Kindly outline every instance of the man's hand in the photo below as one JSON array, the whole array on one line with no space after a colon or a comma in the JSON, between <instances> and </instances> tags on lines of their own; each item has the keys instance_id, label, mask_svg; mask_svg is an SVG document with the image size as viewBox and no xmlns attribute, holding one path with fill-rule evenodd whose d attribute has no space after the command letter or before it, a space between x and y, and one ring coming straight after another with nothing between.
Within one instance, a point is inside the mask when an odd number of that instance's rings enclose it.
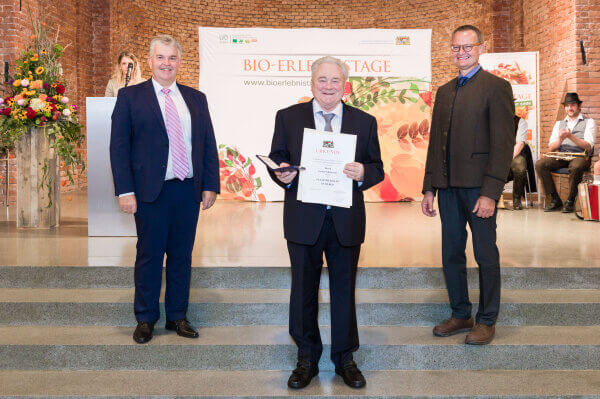
<instances>
[{"instance_id":1,"label":"man's hand","mask_svg":"<svg viewBox=\"0 0 600 399\"><path fill-rule=\"evenodd\" d=\"M476 203L474 208L472 212L477 216L481 218L487 218L491 217L494 213L496 205L496 202L492 199L485 196L480 196Z\"/></svg>"},{"instance_id":2,"label":"man's hand","mask_svg":"<svg viewBox=\"0 0 600 399\"><path fill-rule=\"evenodd\" d=\"M356 162L352 162L347 164L346 164L343 171L345 175L353 180L358 182L362 182L364 178L364 168L363 164Z\"/></svg>"},{"instance_id":3,"label":"man's hand","mask_svg":"<svg viewBox=\"0 0 600 399\"><path fill-rule=\"evenodd\" d=\"M203 191L202 194L202 210L206 210L210 208L215 202L217 196L216 192L210 191Z\"/></svg>"},{"instance_id":4,"label":"man's hand","mask_svg":"<svg viewBox=\"0 0 600 399\"><path fill-rule=\"evenodd\" d=\"M137 209L137 203L136 198L134 194L130 194L132 195L128 195L120 197L118 199L120 210L125 213L132 214L136 213Z\"/></svg>"},{"instance_id":5,"label":"man's hand","mask_svg":"<svg viewBox=\"0 0 600 399\"><path fill-rule=\"evenodd\" d=\"M571 131L567 129L564 129L559 131L559 138L561 142L567 138L571 135Z\"/></svg>"},{"instance_id":6,"label":"man's hand","mask_svg":"<svg viewBox=\"0 0 600 399\"><path fill-rule=\"evenodd\" d=\"M296 176L298 172L297 170L292 170L294 171L277 172L276 170L275 174L278 179L283 183L287 185L288 184L292 182ZM283 167L290 166L290 164L283 162L278 166Z\"/></svg>"},{"instance_id":7,"label":"man's hand","mask_svg":"<svg viewBox=\"0 0 600 399\"><path fill-rule=\"evenodd\" d=\"M434 195L431 191L427 191L424 196L423 200L422 201L422 210L423 214L429 217L433 217L437 214L433 206L434 199Z\"/></svg>"}]
</instances>

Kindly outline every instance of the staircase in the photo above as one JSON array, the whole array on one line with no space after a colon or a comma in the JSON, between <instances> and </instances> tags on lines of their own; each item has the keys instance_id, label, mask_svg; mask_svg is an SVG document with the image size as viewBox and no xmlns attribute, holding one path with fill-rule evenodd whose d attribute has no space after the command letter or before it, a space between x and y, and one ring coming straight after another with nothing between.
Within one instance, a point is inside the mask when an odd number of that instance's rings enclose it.
<instances>
[{"instance_id":1,"label":"staircase","mask_svg":"<svg viewBox=\"0 0 600 399\"><path fill-rule=\"evenodd\" d=\"M188 320L199 328L200 339L190 340L164 330L164 318L156 324L154 339L147 345L136 345L131 337L135 323L132 306L133 270L128 267L0 267L0 397L194 397L207 396L248 397L321 396L344 397L363 395L378 397L441 396L464 397L600 397L600 268L503 268L503 303L494 342L482 347L464 346L464 334L446 338L432 337L431 326L449 316L446 291L440 268L360 268L357 285L357 312L362 346L354 357L367 379L367 388L358 391L345 386L329 360L329 328L321 328L325 347L318 377L303 391L288 390L286 381L295 364L296 349L287 332L290 276L289 268L194 268ZM320 324L329 325L327 272L322 278ZM469 268L469 287L477 288L477 271ZM470 296L475 301L479 295L474 289Z\"/></svg>"}]
</instances>

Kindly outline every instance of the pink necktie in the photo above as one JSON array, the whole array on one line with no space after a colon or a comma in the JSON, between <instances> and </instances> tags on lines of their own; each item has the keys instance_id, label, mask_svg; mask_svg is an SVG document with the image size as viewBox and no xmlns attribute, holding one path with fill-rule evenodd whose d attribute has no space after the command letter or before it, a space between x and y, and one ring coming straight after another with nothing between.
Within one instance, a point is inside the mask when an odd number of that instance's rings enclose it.
<instances>
[{"instance_id":1,"label":"pink necktie","mask_svg":"<svg viewBox=\"0 0 600 399\"><path fill-rule=\"evenodd\" d=\"M163 89L161 90L165 95L165 103L166 125L167 132L169 139L169 144L172 161L172 167L174 176L181 180L185 179L189 172L189 168L183 133L179 116L173 100L169 95L171 89Z\"/></svg>"}]
</instances>

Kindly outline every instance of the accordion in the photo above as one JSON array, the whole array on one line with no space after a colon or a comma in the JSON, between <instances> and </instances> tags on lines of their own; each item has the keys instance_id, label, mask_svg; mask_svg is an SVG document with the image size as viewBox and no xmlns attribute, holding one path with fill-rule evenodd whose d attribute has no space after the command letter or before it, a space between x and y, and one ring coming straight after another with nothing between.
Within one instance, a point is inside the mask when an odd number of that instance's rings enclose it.
<instances>
[{"instance_id":1,"label":"accordion","mask_svg":"<svg viewBox=\"0 0 600 399\"><path fill-rule=\"evenodd\" d=\"M600 183L580 183L578 186L578 195L581 211L581 215L577 212L577 216L581 219L585 220L600 221Z\"/></svg>"}]
</instances>

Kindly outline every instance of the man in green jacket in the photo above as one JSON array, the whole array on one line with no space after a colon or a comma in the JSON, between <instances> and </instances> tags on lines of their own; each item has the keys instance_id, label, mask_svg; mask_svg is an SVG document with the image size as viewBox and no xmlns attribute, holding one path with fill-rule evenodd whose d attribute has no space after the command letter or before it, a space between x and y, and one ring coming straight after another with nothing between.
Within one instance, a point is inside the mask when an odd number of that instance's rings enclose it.
<instances>
[{"instance_id":1,"label":"man in green jacket","mask_svg":"<svg viewBox=\"0 0 600 399\"><path fill-rule=\"evenodd\" d=\"M483 35L478 28L466 24L454 30L450 47L453 64L458 68L458 76L438 89L433 112L430 138L424 177L422 210L425 215L432 217L436 215L433 205L434 197L437 191L442 225L442 253L443 269L453 315L433 329L434 335L444 337L467 331L466 344L488 344L493 339L500 303L500 275L499 254L496 242L496 204L502 192L509 172L515 139L513 90L508 82L483 70L478 62L480 56L485 50ZM471 313L472 306L468 295L466 263L467 222L472 232L475 258L479 267L480 294L479 307L474 323Z\"/></svg>"}]
</instances>

